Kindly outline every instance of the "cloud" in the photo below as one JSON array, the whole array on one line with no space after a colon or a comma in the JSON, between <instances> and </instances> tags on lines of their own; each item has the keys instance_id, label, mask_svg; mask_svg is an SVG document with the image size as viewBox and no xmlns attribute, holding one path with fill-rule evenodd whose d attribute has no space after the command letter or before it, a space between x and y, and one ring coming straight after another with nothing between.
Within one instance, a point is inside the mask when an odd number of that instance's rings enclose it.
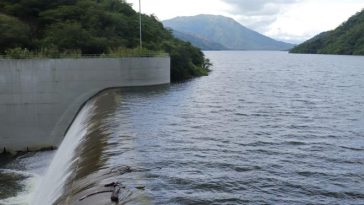
<instances>
[{"instance_id":1,"label":"cloud","mask_svg":"<svg viewBox=\"0 0 364 205\"><path fill-rule=\"evenodd\" d=\"M277 20L279 16L287 10L291 6L300 2L305 1L303 0L243 0L221 0L226 4L230 5L230 9L229 13L233 16L230 16L234 18L240 22L241 24L261 33L266 33L269 31L269 27Z\"/></svg>"},{"instance_id":2,"label":"cloud","mask_svg":"<svg viewBox=\"0 0 364 205\"><path fill-rule=\"evenodd\" d=\"M348 0L344 1L340 0L220 0L228 5L230 9L228 12L230 16L249 28L276 39L294 43L298 43L308 39L321 32L333 29L352 15L357 11L360 11L364 6L364 0Z\"/></svg>"},{"instance_id":3,"label":"cloud","mask_svg":"<svg viewBox=\"0 0 364 205\"><path fill-rule=\"evenodd\" d=\"M280 13L276 21L266 27L267 29L264 34L277 39L295 43L298 43L308 39L322 32L334 29L362 8L364 8L364 2L361 0L349 0L345 1L333 0L307 0L291 5L289 9L285 9L284 12Z\"/></svg>"},{"instance_id":4,"label":"cloud","mask_svg":"<svg viewBox=\"0 0 364 205\"><path fill-rule=\"evenodd\" d=\"M270 1L264 0L221 0L224 2L231 5L234 9L231 11L235 13L233 14L248 16L267 16L274 15L280 13L281 9L286 6L290 4L298 3L299 2L303 0L268 0Z\"/></svg>"},{"instance_id":5,"label":"cloud","mask_svg":"<svg viewBox=\"0 0 364 205\"><path fill-rule=\"evenodd\" d=\"M243 25L249 28L263 33L267 31L268 27L272 24L277 20L277 16L276 15L264 16L250 16L239 15L235 16L235 19Z\"/></svg>"},{"instance_id":6,"label":"cloud","mask_svg":"<svg viewBox=\"0 0 364 205\"><path fill-rule=\"evenodd\" d=\"M364 0L152 0L142 0L142 12L149 14L154 14L161 20L169 19L178 16L189 16L201 14L211 14L228 16L236 20L245 26L270 37L277 39L295 43L303 41L321 32L333 29L339 25L356 12L364 8ZM125 0L129 3L132 3L134 8L137 10L139 0Z\"/></svg>"}]
</instances>

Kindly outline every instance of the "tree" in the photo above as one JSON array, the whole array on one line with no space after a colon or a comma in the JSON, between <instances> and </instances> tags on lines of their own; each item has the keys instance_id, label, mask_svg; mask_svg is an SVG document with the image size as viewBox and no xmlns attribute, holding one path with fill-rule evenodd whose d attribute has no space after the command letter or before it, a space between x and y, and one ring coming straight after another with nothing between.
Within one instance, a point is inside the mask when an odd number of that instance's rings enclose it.
<instances>
[{"instance_id":1,"label":"tree","mask_svg":"<svg viewBox=\"0 0 364 205\"><path fill-rule=\"evenodd\" d=\"M31 44L29 44L30 38L30 30L28 26L19 20L17 18L2 14L0 14L0 53L4 53L6 49L18 47L27 47Z\"/></svg>"},{"instance_id":2,"label":"tree","mask_svg":"<svg viewBox=\"0 0 364 205\"><path fill-rule=\"evenodd\" d=\"M0 0L0 52L4 54L6 50L19 47L19 49L12 50L11 54L26 50L31 52L44 51L52 53L52 56L56 56L57 52L80 51L84 54L101 54L122 48L128 48L133 49L139 47L139 15L123 0ZM189 44L176 39L169 30L165 29L155 16L142 15L143 21L143 47L150 50L159 51L164 51L170 54L172 63L171 74L172 80L181 80L195 76L207 75L207 70L203 53L198 49Z\"/></svg>"}]
</instances>

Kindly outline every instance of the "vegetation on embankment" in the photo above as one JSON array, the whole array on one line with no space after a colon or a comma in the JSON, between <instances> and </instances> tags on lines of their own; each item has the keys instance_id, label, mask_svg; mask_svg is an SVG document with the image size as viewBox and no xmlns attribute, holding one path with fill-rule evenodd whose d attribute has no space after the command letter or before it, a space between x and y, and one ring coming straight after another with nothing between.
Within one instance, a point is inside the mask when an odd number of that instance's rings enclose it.
<instances>
[{"instance_id":1,"label":"vegetation on embankment","mask_svg":"<svg viewBox=\"0 0 364 205\"><path fill-rule=\"evenodd\" d=\"M133 10L131 6L123 0L1 0L0 5L0 55L7 55L13 57L55 57L91 55L112 55L116 53L125 53L134 52L139 45L139 14ZM142 15L143 47L142 53L151 51L159 53L166 52L171 56L171 80L175 81L187 79L196 76L207 75L211 65L200 50L189 43L176 39L169 30L165 29L161 23L154 16Z\"/></svg>"},{"instance_id":2,"label":"vegetation on embankment","mask_svg":"<svg viewBox=\"0 0 364 205\"><path fill-rule=\"evenodd\" d=\"M324 54L330 54L353 55L364 55L364 9L350 18L344 23L340 26L334 30L322 33L307 41L293 48L290 52L293 53L301 53Z\"/></svg>"}]
</instances>

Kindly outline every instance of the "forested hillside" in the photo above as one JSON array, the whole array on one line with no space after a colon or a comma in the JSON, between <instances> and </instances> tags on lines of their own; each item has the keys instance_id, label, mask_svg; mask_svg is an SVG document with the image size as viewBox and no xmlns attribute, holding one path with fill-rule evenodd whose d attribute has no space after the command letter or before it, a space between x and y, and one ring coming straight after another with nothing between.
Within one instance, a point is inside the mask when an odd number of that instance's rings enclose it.
<instances>
[{"instance_id":1,"label":"forested hillside","mask_svg":"<svg viewBox=\"0 0 364 205\"><path fill-rule=\"evenodd\" d=\"M4 55L15 49L25 49L36 52L40 52L53 54L78 52L84 54L106 54L119 49L129 49L138 48L139 44L139 14L132 9L131 5L122 0L0 0L0 54ZM153 16L142 15L143 27L143 48L155 51L163 51L171 54L171 76L173 81L186 79L195 76L207 75L208 69L208 63L201 51L190 44L177 39Z\"/></svg>"},{"instance_id":2,"label":"forested hillside","mask_svg":"<svg viewBox=\"0 0 364 205\"><path fill-rule=\"evenodd\" d=\"M354 55L364 55L364 10L353 16L347 21L333 31L324 32L305 42L293 48L290 52L293 53L301 53L324 54L331 54Z\"/></svg>"}]
</instances>

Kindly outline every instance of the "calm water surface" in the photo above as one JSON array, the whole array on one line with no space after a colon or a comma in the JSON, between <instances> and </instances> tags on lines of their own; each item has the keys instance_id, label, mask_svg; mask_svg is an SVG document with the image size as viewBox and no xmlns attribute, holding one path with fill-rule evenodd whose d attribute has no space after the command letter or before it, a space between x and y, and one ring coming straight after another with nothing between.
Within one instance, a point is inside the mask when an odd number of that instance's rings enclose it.
<instances>
[{"instance_id":1,"label":"calm water surface","mask_svg":"<svg viewBox=\"0 0 364 205\"><path fill-rule=\"evenodd\" d=\"M113 95L117 95L121 99L116 109L106 115L100 122L107 135L107 145L101 157L106 160L104 167L127 165L140 168L137 175L125 175L123 181L126 186L137 183L145 186L145 194L149 196L152 204L364 204L364 57L312 55L291 55L284 52L235 52L205 52L214 64L212 73L207 77L198 78L184 83L163 87L125 91L109 91Z\"/></svg>"}]
</instances>

